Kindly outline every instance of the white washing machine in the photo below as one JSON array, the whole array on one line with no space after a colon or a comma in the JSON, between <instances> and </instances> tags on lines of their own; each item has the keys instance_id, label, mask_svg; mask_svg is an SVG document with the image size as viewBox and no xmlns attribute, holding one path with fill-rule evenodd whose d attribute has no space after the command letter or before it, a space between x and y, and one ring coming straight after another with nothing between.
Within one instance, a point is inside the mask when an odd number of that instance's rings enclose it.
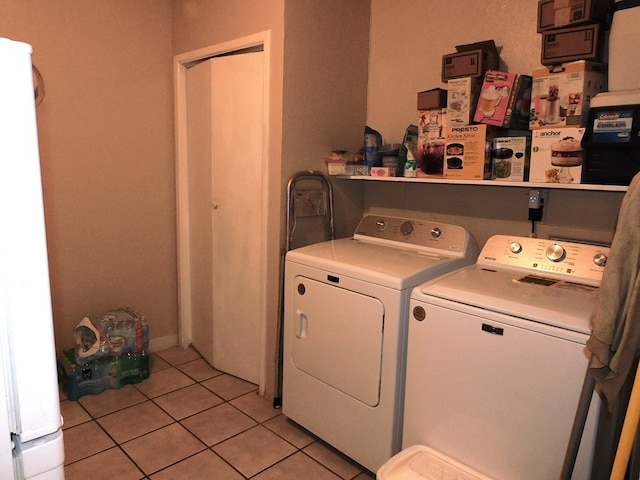
<instances>
[{"instance_id":1,"label":"white washing machine","mask_svg":"<svg viewBox=\"0 0 640 480\"><path fill-rule=\"evenodd\" d=\"M474 262L478 252L475 241L463 227L428 221L385 216L366 215L360 222L353 237L314 244L287 252L285 264L283 382L283 413L368 469L374 471L398 451L401 445L402 415L408 305L412 289L426 280Z\"/></svg>"},{"instance_id":2,"label":"white washing machine","mask_svg":"<svg viewBox=\"0 0 640 480\"><path fill-rule=\"evenodd\" d=\"M410 308L403 446L425 445L492 478L515 480L557 480L560 475L588 365L585 343L590 334L589 321L609 248L577 243L498 235L490 238L480 253L477 263L417 287L411 297ZM589 479L600 403L599 395L593 394L573 476L577 480Z\"/></svg>"}]
</instances>

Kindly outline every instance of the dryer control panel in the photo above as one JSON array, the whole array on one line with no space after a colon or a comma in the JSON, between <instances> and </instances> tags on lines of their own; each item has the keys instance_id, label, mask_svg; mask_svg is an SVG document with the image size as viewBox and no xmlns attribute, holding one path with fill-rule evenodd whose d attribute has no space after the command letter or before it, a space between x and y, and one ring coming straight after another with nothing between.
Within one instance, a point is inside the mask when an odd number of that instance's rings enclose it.
<instances>
[{"instance_id":1,"label":"dryer control panel","mask_svg":"<svg viewBox=\"0 0 640 480\"><path fill-rule=\"evenodd\" d=\"M369 242L388 244L398 247L411 248L420 251L451 254L461 254L474 255L478 253L475 245L475 241L464 227L424 220L378 215L365 215L360 222L354 233L354 239Z\"/></svg>"},{"instance_id":2,"label":"dryer control panel","mask_svg":"<svg viewBox=\"0 0 640 480\"><path fill-rule=\"evenodd\" d=\"M487 268L511 268L570 281L596 285L600 283L609 251L609 247L574 242L502 235L496 235L488 239L478 258L477 264Z\"/></svg>"}]
</instances>

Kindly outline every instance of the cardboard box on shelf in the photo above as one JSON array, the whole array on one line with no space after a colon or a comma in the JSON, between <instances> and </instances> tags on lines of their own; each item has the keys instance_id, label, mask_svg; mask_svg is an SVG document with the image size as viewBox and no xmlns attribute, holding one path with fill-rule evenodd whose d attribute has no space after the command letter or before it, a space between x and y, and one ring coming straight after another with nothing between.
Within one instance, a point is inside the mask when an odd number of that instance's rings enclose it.
<instances>
[{"instance_id":1,"label":"cardboard box on shelf","mask_svg":"<svg viewBox=\"0 0 640 480\"><path fill-rule=\"evenodd\" d=\"M456 53L447 54L442 57L442 61L441 78L443 82L447 82L452 79L463 77L483 77L486 71L491 70L496 70L500 68L500 57L495 44L493 40L486 41L463 45L456 46Z\"/></svg>"},{"instance_id":2,"label":"cardboard box on shelf","mask_svg":"<svg viewBox=\"0 0 640 480\"><path fill-rule=\"evenodd\" d=\"M444 157L443 168L445 178L451 178L473 180L482 180L486 178L485 174L489 171L488 166L488 158L486 145L487 137L487 125L479 124L460 127L446 127L444 130L445 137L444 144Z\"/></svg>"},{"instance_id":3,"label":"cardboard box on shelf","mask_svg":"<svg viewBox=\"0 0 640 480\"><path fill-rule=\"evenodd\" d=\"M609 0L539 0L538 5L537 32L542 32L548 30L589 23L601 23L606 21L608 15L611 11L612 2Z\"/></svg>"},{"instance_id":4,"label":"cardboard box on shelf","mask_svg":"<svg viewBox=\"0 0 640 480\"><path fill-rule=\"evenodd\" d=\"M501 127L522 130L529 128L529 114L531 94L532 77L528 75L493 70L486 72L477 105L473 121Z\"/></svg>"},{"instance_id":5,"label":"cardboard box on shelf","mask_svg":"<svg viewBox=\"0 0 640 480\"><path fill-rule=\"evenodd\" d=\"M585 128L564 127L565 128L550 128L534 130L532 136L529 181L545 183L581 183L583 156L583 150L581 146L581 141L584 134Z\"/></svg>"},{"instance_id":6,"label":"cardboard box on shelf","mask_svg":"<svg viewBox=\"0 0 640 480\"><path fill-rule=\"evenodd\" d=\"M474 77L463 77L449 80L447 94L447 109L449 126L464 126L470 124L475 112L476 107L482 84L482 78Z\"/></svg>"},{"instance_id":7,"label":"cardboard box on shelf","mask_svg":"<svg viewBox=\"0 0 640 480\"><path fill-rule=\"evenodd\" d=\"M507 137L497 137L492 140L491 145L491 179L496 181L517 182L521 182L525 180L525 172L529 160L528 149L528 137L524 136L511 136Z\"/></svg>"},{"instance_id":8,"label":"cardboard box on shelf","mask_svg":"<svg viewBox=\"0 0 640 480\"><path fill-rule=\"evenodd\" d=\"M424 91L417 93L417 110L429 110L434 109L445 108L447 104L447 90L442 89L438 88L433 89Z\"/></svg>"},{"instance_id":9,"label":"cardboard box on shelf","mask_svg":"<svg viewBox=\"0 0 640 480\"><path fill-rule=\"evenodd\" d=\"M387 167L371 167L370 171L370 175L374 177L395 177L397 172L397 168Z\"/></svg>"},{"instance_id":10,"label":"cardboard box on shelf","mask_svg":"<svg viewBox=\"0 0 640 480\"><path fill-rule=\"evenodd\" d=\"M538 68L533 71L533 80L530 122L529 129L536 129L550 127L571 126L575 127L586 126L591 98L597 94L607 90L607 66L603 64L581 60L554 66Z\"/></svg>"},{"instance_id":11,"label":"cardboard box on shelf","mask_svg":"<svg viewBox=\"0 0 640 480\"><path fill-rule=\"evenodd\" d=\"M588 60L596 62L602 61L603 51L603 42L601 32L600 24L589 24L583 26L571 27L543 32L542 37L541 60L541 65L555 65L580 60Z\"/></svg>"}]
</instances>

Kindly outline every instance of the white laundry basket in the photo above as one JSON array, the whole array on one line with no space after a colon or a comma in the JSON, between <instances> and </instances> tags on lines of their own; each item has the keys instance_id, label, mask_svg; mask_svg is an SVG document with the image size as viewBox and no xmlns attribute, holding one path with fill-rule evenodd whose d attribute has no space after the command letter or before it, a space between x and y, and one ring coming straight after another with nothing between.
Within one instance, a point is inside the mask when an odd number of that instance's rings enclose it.
<instances>
[{"instance_id":1,"label":"white laundry basket","mask_svg":"<svg viewBox=\"0 0 640 480\"><path fill-rule=\"evenodd\" d=\"M470 480L491 480L490 478L428 447L421 445L414 445L398 453L378 469L376 476L376 480L420 480L443 479Z\"/></svg>"}]
</instances>

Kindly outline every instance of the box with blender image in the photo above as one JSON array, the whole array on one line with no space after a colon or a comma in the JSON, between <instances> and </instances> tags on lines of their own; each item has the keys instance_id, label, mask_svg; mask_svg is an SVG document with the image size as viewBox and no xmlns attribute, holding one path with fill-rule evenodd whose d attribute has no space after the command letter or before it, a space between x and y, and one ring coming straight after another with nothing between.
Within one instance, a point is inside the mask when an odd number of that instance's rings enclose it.
<instances>
[{"instance_id":1,"label":"box with blender image","mask_svg":"<svg viewBox=\"0 0 640 480\"><path fill-rule=\"evenodd\" d=\"M565 127L561 128L547 128L532 131L529 181L536 183L581 183L583 156L583 150L581 146L581 141L584 134L585 128Z\"/></svg>"},{"instance_id":2,"label":"box with blender image","mask_svg":"<svg viewBox=\"0 0 640 480\"><path fill-rule=\"evenodd\" d=\"M444 173L444 177L456 179L477 180L482 180L488 177L488 158L486 146L487 136L487 125L480 124L457 127L446 127L444 130L444 157L443 161Z\"/></svg>"},{"instance_id":3,"label":"box with blender image","mask_svg":"<svg viewBox=\"0 0 640 480\"><path fill-rule=\"evenodd\" d=\"M532 76L502 71L492 70L486 72L473 118L474 122L483 123L499 127L514 129L525 130L529 128L529 114L531 95Z\"/></svg>"},{"instance_id":4,"label":"box with blender image","mask_svg":"<svg viewBox=\"0 0 640 480\"><path fill-rule=\"evenodd\" d=\"M110 356L91 361L82 365L76 363L76 354L75 349L64 350L57 360L58 381L68 399L74 401L87 394L98 394L108 389L117 389L127 384L138 383L150 376L149 357L146 353L126 354L118 357Z\"/></svg>"},{"instance_id":5,"label":"box with blender image","mask_svg":"<svg viewBox=\"0 0 640 480\"><path fill-rule=\"evenodd\" d=\"M586 126L590 102L595 95L607 90L607 64L580 60L560 65L538 68L533 71L533 78L531 110L529 129L534 129L566 126L581 127Z\"/></svg>"},{"instance_id":6,"label":"box with blender image","mask_svg":"<svg viewBox=\"0 0 640 480\"><path fill-rule=\"evenodd\" d=\"M525 171L528 169L530 141L528 136L503 136L494 138L491 142L491 179L496 181L515 182L521 182L525 180L526 176Z\"/></svg>"}]
</instances>

